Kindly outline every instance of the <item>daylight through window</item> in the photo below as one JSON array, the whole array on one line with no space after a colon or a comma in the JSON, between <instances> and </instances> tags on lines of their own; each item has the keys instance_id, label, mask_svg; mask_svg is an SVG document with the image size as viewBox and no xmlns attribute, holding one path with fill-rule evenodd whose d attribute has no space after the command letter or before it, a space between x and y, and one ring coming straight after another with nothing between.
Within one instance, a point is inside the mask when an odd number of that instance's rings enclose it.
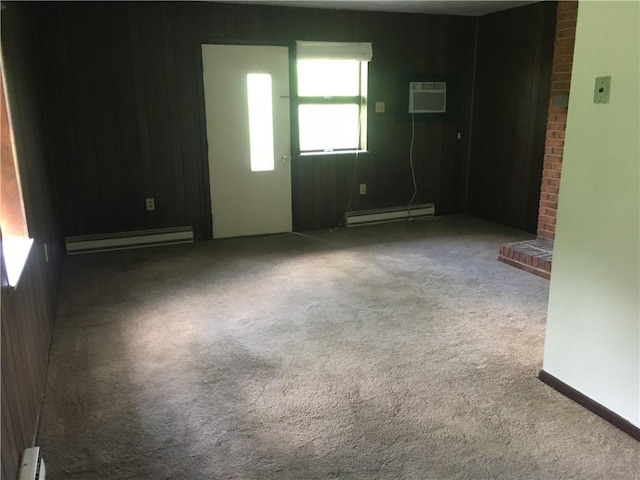
<instances>
[{"instance_id":1,"label":"daylight through window","mask_svg":"<svg viewBox=\"0 0 640 480\"><path fill-rule=\"evenodd\" d=\"M253 73L247 75L247 84L249 123L251 168L251 172L268 171L274 171L273 111L272 100L272 78L270 74Z\"/></svg>"},{"instance_id":2,"label":"daylight through window","mask_svg":"<svg viewBox=\"0 0 640 480\"><path fill-rule=\"evenodd\" d=\"M336 153L362 150L366 149L366 103L368 62L371 58L371 44L311 42L298 42L297 59L298 93L298 120L300 153Z\"/></svg>"}]
</instances>

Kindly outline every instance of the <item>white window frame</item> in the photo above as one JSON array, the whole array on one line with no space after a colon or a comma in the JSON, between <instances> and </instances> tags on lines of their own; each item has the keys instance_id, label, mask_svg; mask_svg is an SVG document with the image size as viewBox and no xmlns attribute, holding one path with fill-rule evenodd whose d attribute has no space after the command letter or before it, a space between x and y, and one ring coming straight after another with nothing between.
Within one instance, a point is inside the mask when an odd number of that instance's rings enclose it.
<instances>
[{"instance_id":1,"label":"white window frame","mask_svg":"<svg viewBox=\"0 0 640 480\"><path fill-rule=\"evenodd\" d=\"M368 63L372 58L372 43L315 42L297 41L297 60L354 60L360 62L359 94L355 96L297 96L297 108L301 105L357 105L359 109L358 124L359 140L356 148L340 149L332 149L302 150L300 146L300 125L298 121L298 143L301 155L327 155L367 151L367 95L368 73Z\"/></svg>"}]
</instances>

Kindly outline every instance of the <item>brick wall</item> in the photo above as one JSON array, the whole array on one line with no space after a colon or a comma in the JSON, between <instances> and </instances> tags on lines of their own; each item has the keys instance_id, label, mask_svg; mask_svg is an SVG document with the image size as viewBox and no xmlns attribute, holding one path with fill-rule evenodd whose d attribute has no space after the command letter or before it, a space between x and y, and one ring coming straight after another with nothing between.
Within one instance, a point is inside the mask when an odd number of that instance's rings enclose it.
<instances>
[{"instance_id":1,"label":"brick wall","mask_svg":"<svg viewBox=\"0 0 640 480\"><path fill-rule=\"evenodd\" d=\"M567 113L566 99L569 95L574 48L578 2L571 0L559 1L557 12L557 16L550 98L548 114L545 148L537 232L539 238L554 240L555 231L558 197L561 173Z\"/></svg>"}]
</instances>

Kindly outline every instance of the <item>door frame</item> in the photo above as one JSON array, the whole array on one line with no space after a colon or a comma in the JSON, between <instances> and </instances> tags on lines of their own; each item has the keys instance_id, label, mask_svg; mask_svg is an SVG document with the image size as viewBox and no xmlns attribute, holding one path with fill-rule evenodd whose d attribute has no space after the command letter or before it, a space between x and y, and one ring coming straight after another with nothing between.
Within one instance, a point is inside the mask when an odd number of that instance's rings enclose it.
<instances>
[{"instance_id":1,"label":"door frame","mask_svg":"<svg viewBox=\"0 0 640 480\"><path fill-rule=\"evenodd\" d=\"M295 160L299 151L298 138L297 95L297 77L295 44L291 43L274 41L251 41L235 39L207 38L208 39L197 40L194 49L196 57L197 79L197 91L198 101L200 106L198 110L199 124L198 133L200 137L201 159L201 171L203 214L202 224L204 229L203 238L207 240L213 240L213 215L211 203L211 189L209 177L208 141L207 137L205 96L204 85L204 69L202 55L202 45L268 46L287 47L289 58L290 124L290 132L291 158L290 162L291 174L291 186L292 230L295 231L297 212L297 207L294 194L297 190L297 184L294 173L297 169Z\"/></svg>"}]
</instances>

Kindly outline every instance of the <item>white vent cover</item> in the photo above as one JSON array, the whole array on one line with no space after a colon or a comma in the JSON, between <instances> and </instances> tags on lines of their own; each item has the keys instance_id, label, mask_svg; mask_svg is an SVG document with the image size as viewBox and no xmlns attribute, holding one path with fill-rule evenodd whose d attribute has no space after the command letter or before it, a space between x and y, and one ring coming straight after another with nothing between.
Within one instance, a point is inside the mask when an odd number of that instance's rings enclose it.
<instances>
[{"instance_id":1,"label":"white vent cover","mask_svg":"<svg viewBox=\"0 0 640 480\"><path fill-rule=\"evenodd\" d=\"M347 212L345 216L345 226L350 227L397 221L408 220L418 218L431 218L435 216L435 205L432 203L425 204L411 205L381 209L368 210Z\"/></svg>"},{"instance_id":2,"label":"white vent cover","mask_svg":"<svg viewBox=\"0 0 640 480\"><path fill-rule=\"evenodd\" d=\"M410 82L409 87L409 113L442 113L446 112L446 82Z\"/></svg>"},{"instance_id":3,"label":"white vent cover","mask_svg":"<svg viewBox=\"0 0 640 480\"><path fill-rule=\"evenodd\" d=\"M81 254L148 247L188 243L193 243L193 228L189 226L181 227L127 232L99 235L92 235L66 238L66 245L67 255Z\"/></svg>"},{"instance_id":4,"label":"white vent cover","mask_svg":"<svg viewBox=\"0 0 640 480\"><path fill-rule=\"evenodd\" d=\"M25 450L22 456L22 459L18 476L18 480L46 480L46 471L45 464L40 455L40 447L33 447Z\"/></svg>"}]
</instances>

